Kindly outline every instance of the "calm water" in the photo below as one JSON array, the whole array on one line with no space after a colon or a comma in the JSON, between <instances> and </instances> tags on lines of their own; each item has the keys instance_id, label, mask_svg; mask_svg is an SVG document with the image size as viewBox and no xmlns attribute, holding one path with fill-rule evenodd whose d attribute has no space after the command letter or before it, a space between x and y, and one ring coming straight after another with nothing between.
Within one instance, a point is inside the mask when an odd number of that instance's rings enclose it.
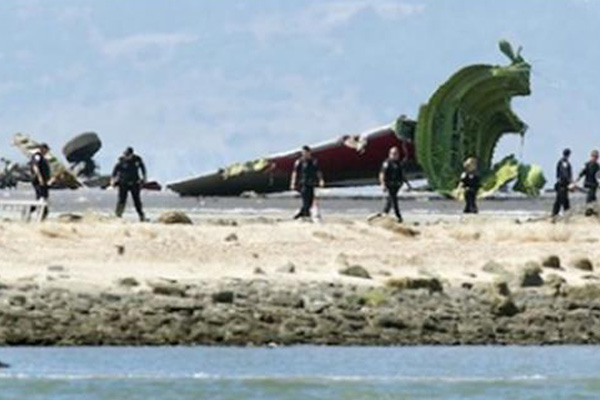
<instances>
[{"instance_id":1,"label":"calm water","mask_svg":"<svg viewBox=\"0 0 600 400\"><path fill-rule=\"evenodd\" d=\"M4 400L58 400L103 399L129 400L244 399L277 400L340 399L475 399L482 400L513 399L600 399L600 347L465 347L363 348L297 347L272 349L214 348L196 347L189 348L0 348L0 357L13 367L0 373L0 398Z\"/></svg>"},{"instance_id":2,"label":"calm water","mask_svg":"<svg viewBox=\"0 0 600 400\"><path fill-rule=\"evenodd\" d=\"M300 347L269 349L216 348L0 348L0 360L11 364L12 368L0 371L0 400L120 400L255 399L259 400L362 399L472 399L477 400L600 399L600 347L501 347L470 347L358 348ZM288 217L298 205L298 200L290 197L182 199L168 193L146 193L145 198L149 216L155 216L165 209L184 210L197 219L205 215L255 216L262 215ZM52 193L53 213L90 211L111 213L116 195L112 192L84 190ZM483 213L507 215L539 215L547 212L553 200L549 196L532 201L516 200L497 200L481 202ZM324 216L336 214L361 216L377 211L381 205L381 199L366 196L358 199L328 198L320 201ZM402 201L406 216L427 214L460 215L461 203L440 199L414 198ZM29 191L0 192L1 198L29 198Z\"/></svg>"}]
</instances>

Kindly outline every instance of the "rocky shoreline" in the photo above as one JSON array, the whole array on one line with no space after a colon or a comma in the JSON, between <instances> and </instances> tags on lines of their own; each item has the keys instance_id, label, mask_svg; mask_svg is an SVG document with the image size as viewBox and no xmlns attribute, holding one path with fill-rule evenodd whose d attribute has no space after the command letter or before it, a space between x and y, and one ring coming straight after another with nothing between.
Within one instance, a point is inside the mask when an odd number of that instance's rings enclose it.
<instances>
[{"instance_id":1,"label":"rocky shoreline","mask_svg":"<svg viewBox=\"0 0 600 400\"><path fill-rule=\"evenodd\" d=\"M142 285L132 278L120 281L120 289L93 294L56 287L40 287L36 284L4 285L0 289L0 345L282 345L305 344L340 345L425 345L499 344L503 345L600 344L600 285L593 283L582 286L569 286L561 279L532 280L516 288L503 281L492 283L465 282L461 287L445 287L435 278L391 280L385 285L314 282L275 283L266 279L232 280L187 283L165 280Z\"/></svg>"}]
</instances>

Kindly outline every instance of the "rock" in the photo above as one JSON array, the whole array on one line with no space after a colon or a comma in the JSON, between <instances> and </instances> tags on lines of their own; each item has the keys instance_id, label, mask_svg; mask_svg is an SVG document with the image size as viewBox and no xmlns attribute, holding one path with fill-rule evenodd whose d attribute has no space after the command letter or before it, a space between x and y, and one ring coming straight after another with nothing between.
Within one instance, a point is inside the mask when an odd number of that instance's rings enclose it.
<instances>
[{"instance_id":1,"label":"rock","mask_svg":"<svg viewBox=\"0 0 600 400\"><path fill-rule=\"evenodd\" d=\"M582 286L572 286L568 287L568 295L573 297L575 299L585 301L595 300L600 298L600 285L594 284L587 284Z\"/></svg>"},{"instance_id":2,"label":"rock","mask_svg":"<svg viewBox=\"0 0 600 400\"><path fill-rule=\"evenodd\" d=\"M120 294L108 292L104 292L100 293L100 299L105 301L108 302L119 302L122 298L122 296Z\"/></svg>"},{"instance_id":3,"label":"rock","mask_svg":"<svg viewBox=\"0 0 600 400\"><path fill-rule=\"evenodd\" d=\"M291 262L289 262L287 263L281 267L280 266L277 270L278 273L289 273L291 274L296 272L296 266Z\"/></svg>"},{"instance_id":4,"label":"rock","mask_svg":"<svg viewBox=\"0 0 600 400\"><path fill-rule=\"evenodd\" d=\"M490 260L492 261L488 261L482 268L482 271L493 274L504 274L507 272L503 265L493 260Z\"/></svg>"},{"instance_id":5,"label":"rock","mask_svg":"<svg viewBox=\"0 0 600 400\"><path fill-rule=\"evenodd\" d=\"M406 277L404 278L400 278L390 279L386 281L386 286L389 288L401 290L409 290L426 289L432 292L443 292L443 287L439 279L435 278L412 278Z\"/></svg>"},{"instance_id":6,"label":"rock","mask_svg":"<svg viewBox=\"0 0 600 400\"><path fill-rule=\"evenodd\" d=\"M164 224L185 224L190 225L194 222L183 212L179 211L169 211L160 215L157 222Z\"/></svg>"},{"instance_id":7,"label":"rock","mask_svg":"<svg viewBox=\"0 0 600 400\"><path fill-rule=\"evenodd\" d=\"M461 285L462 288L466 290L470 290L473 289L474 286L473 283L469 282L463 282Z\"/></svg>"},{"instance_id":8,"label":"rock","mask_svg":"<svg viewBox=\"0 0 600 400\"><path fill-rule=\"evenodd\" d=\"M151 287L154 294L166 296L185 297L186 289L185 285L181 285L174 282L153 282L147 284Z\"/></svg>"},{"instance_id":9,"label":"rock","mask_svg":"<svg viewBox=\"0 0 600 400\"><path fill-rule=\"evenodd\" d=\"M125 254L125 246L123 245L115 245L116 251L117 249L117 254L121 256Z\"/></svg>"},{"instance_id":10,"label":"rock","mask_svg":"<svg viewBox=\"0 0 600 400\"><path fill-rule=\"evenodd\" d=\"M580 277L585 280L592 280L596 281L600 280L600 277L591 274L587 274Z\"/></svg>"},{"instance_id":11,"label":"rock","mask_svg":"<svg viewBox=\"0 0 600 400\"><path fill-rule=\"evenodd\" d=\"M135 287L140 285L140 284L135 278L131 277L126 277L117 280L117 285L124 287Z\"/></svg>"},{"instance_id":12,"label":"rock","mask_svg":"<svg viewBox=\"0 0 600 400\"><path fill-rule=\"evenodd\" d=\"M69 304L70 309L80 313L86 313L90 310L92 303L88 298L82 297L78 297L76 298L71 300Z\"/></svg>"},{"instance_id":13,"label":"rock","mask_svg":"<svg viewBox=\"0 0 600 400\"><path fill-rule=\"evenodd\" d=\"M390 231L397 234L408 237L417 237L420 233L418 230L404 226L396 221L397 220L388 216L383 217L377 217L369 219L369 224L373 226L377 226Z\"/></svg>"},{"instance_id":14,"label":"rock","mask_svg":"<svg viewBox=\"0 0 600 400\"><path fill-rule=\"evenodd\" d=\"M600 216L600 207L596 206L588 206L585 211L584 215L587 217L598 216Z\"/></svg>"},{"instance_id":15,"label":"rock","mask_svg":"<svg viewBox=\"0 0 600 400\"><path fill-rule=\"evenodd\" d=\"M62 266L60 265L51 265L53 266L48 266L47 269L48 272L62 272L66 269Z\"/></svg>"},{"instance_id":16,"label":"rock","mask_svg":"<svg viewBox=\"0 0 600 400\"><path fill-rule=\"evenodd\" d=\"M520 287L536 287L543 286L544 282L541 276L541 269L537 263L527 263L523 268L520 273L518 279L518 283Z\"/></svg>"},{"instance_id":17,"label":"rock","mask_svg":"<svg viewBox=\"0 0 600 400\"><path fill-rule=\"evenodd\" d=\"M396 225L392 230L394 233L399 234L403 236L410 237L415 237L421 234L418 230L410 228L405 226L400 225Z\"/></svg>"},{"instance_id":18,"label":"rock","mask_svg":"<svg viewBox=\"0 0 600 400\"><path fill-rule=\"evenodd\" d=\"M375 324L378 327L386 329L392 329L401 330L407 328L407 324L399 318L394 315L390 314L381 316L376 319Z\"/></svg>"},{"instance_id":19,"label":"rock","mask_svg":"<svg viewBox=\"0 0 600 400\"><path fill-rule=\"evenodd\" d=\"M256 267L253 272L254 274L259 275L265 275L266 273L262 268L258 267Z\"/></svg>"},{"instance_id":20,"label":"rock","mask_svg":"<svg viewBox=\"0 0 600 400\"><path fill-rule=\"evenodd\" d=\"M324 300L312 300L314 301L307 300L303 300L303 305L307 312L315 314L318 314L331 307L331 302Z\"/></svg>"},{"instance_id":21,"label":"rock","mask_svg":"<svg viewBox=\"0 0 600 400\"><path fill-rule=\"evenodd\" d=\"M542 265L543 267L553 269L561 269L561 262L559 257L555 255L551 255L542 260Z\"/></svg>"},{"instance_id":22,"label":"rock","mask_svg":"<svg viewBox=\"0 0 600 400\"><path fill-rule=\"evenodd\" d=\"M566 279L561 276L557 274L550 274L546 277L545 281L545 285L559 289L562 286L567 283Z\"/></svg>"},{"instance_id":23,"label":"rock","mask_svg":"<svg viewBox=\"0 0 600 400\"><path fill-rule=\"evenodd\" d=\"M83 216L79 214L71 213L63 213L65 214L60 214L57 218L59 222L68 223L70 223L79 222L83 220Z\"/></svg>"},{"instance_id":24,"label":"rock","mask_svg":"<svg viewBox=\"0 0 600 400\"><path fill-rule=\"evenodd\" d=\"M492 303L492 313L497 316L504 317L511 317L521 312L514 302L510 297L496 297Z\"/></svg>"},{"instance_id":25,"label":"rock","mask_svg":"<svg viewBox=\"0 0 600 400\"><path fill-rule=\"evenodd\" d=\"M492 285L495 293L500 294L498 295L506 297L510 295L510 290L508 285L506 281L502 281L500 280L499 281L495 281Z\"/></svg>"},{"instance_id":26,"label":"rock","mask_svg":"<svg viewBox=\"0 0 600 400\"><path fill-rule=\"evenodd\" d=\"M354 265L340 270L339 272L341 275L365 279L371 279L371 277L368 271L363 267L358 265Z\"/></svg>"},{"instance_id":27,"label":"rock","mask_svg":"<svg viewBox=\"0 0 600 400\"><path fill-rule=\"evenodd\" d=\"M26 284L21 284L17 286L17 289L21 291L27 292L30 291L39 290L39 285L38 285L34 283L24 283ZM6 288L9 288L7 285Z\"/></svg>"},{"instance_id":28,"label":"rock","mask_svg":"<svg viewBox=\"0 0 600 400\"><path fill-rule=\"evenodd\" d=\"M22 306L26 304L27 302L27 297L24 295L20 294L16 294L9 297L8 301L11 306Z\"/></svg>"},{"instance_id":29,"label":"rock","mask_svg":"<svg viewBox=\"0 0 600 400\"><path fill-rule=\"evenodd\" d=\"M217 219L213 221L212 220L212 224L219 226L230 226L234 227L239 225L237 221L232 219Z\"/></svg>"},{"instance_id":30,"label":"rock","mask_svg":"<svg viewBox=\"0 0 600 400\"><path fill-rule=\"evenodd\" d=\"M273 294L269 299L269 303L278 307L293 308L304 308L305 304L304 299L296 293L287 291L282 291Z\"/></svg>"},{"instance_id":31,"label":"rock","mask_svg":"<svg viewBox=\"0 0 600 400\"><path fill-rule=\"evenodd\" d=\"M212 294L212 299L214 303L222 303L229 304L233 303L234 299L235 296L233 291L221 291Z\"/></svg>"},{"instance_id":32,"label":"rock","mask_svg":"<svg viewBox=\"0 0 600 400\"><path fill-rule=\"evenodd\" d=\"M587 258L580 258L575 261L573 265L574 267L575 268L580 270L589 272L593 271L593 263Z\"/></svg>"},{"instance_id":33,"label":"rock","mask_svg":"<svg viewBox=\"0 0 600 400\"><path fill-rule=\"evenodd\" d=\"M227 236L226 236L224 240L227 242L235 242L239 240L239 239L236 233L232 233Z\"/></svg>"},{"instance_id":34,"label":"rock","mask_svg":"<svg viewBox=\"0 0 600 400\"><path fill-rule=\"evenodd\" d=\"M378 288L374 288L364 293L363 297L365 305L372 307L378 307L382 306L387 303L389 297L387 292Z\"/></svg>"}]
</instances>

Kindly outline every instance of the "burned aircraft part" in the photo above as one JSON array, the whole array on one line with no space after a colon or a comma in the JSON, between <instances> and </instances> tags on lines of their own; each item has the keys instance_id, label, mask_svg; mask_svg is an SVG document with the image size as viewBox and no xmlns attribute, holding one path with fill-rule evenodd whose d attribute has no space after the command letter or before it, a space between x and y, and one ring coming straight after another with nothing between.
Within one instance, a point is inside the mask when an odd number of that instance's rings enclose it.
<instances>
[{"instance_id":1,"label":"burned aircraft part","mask_svg":"<svg viewBox=\"0 0 600 400\"><path fill-rule=\"evenodd\" d=\"M512 97L529 95L531 66L524 60L519 51L515 54L508 42L500 41L500 50L512 60L508 66L474 65L462 69L436 90L428 102L421 107L417 123L401 117L396 124L361 135L350 135L324 145L314 147L314 155L319 161L328 186L355 186L376 184L380 164L387 156L388 149L393 146L399 146L407 162L409 178L425 176L431 189L447 195L456 196L456 189L466 158L476 156L479 160L479 169L483 178L484 194L489 194L511 181L518 179L514 189L532 195L539 192L545 181L539 167L516 166L512 160L505 159L500 164L492 165L495 147L502 136L511 133L524 135L527 127L510 108ZM219 195L238 195L244 192L270 193L287 190L293 163L299 156L299 151L282 154L232 166L210 174L168 185L170 189L184 196Z\"/></svg>"},{"instance_id":2,"label":"burned aircraft part","mask_svg":"<svg viewBox=\"0 0 600 400\"><path fill-rule=\"evenodd\" d=\"M64 145L63 150L63 154L70 163L70 171L77 176L84 186L91 188L98 188L105 189L110 186L112 177L109 175L103 175L99 173L100 169L93 157L99 152L102 147L102 142L98 134L94 132L86 132L76 136ZM150 190L162 190L161 185L155 181L144 183L143 189Z\"/></svg>"},{"instance_id":3,"label":"burned aircraft part","mask_svg":"<svg viewBox=\"0 0 600 400\"><path fill-rule=\"evenodd\" d=\"M82 180L82 182L86 187L91 188L97 188L104 189L108 188L111 184L111 178L110 176L100 175Z\"/></svg>"},{"instance_id":4,"label":"burned aircraft part","mask_svg":"<svg viewBox=\"0 0 600 400\"><path fill-rule=\"evenodd\" d=\"M28 167L16 164L9 160L4 158L0 158L0 189L9 189L16 188L19 182L29 182L31 178Z\"/></svg>"},{"instance_id":5,"label":"burned aircraft part","mask_svg":"<svg viewBox=\"0 0 600 400\"><path fill-rule=\"evenodd\" d=\"M143 190L154 191L161 191L162 189L162 185L157 181L148 181L143 184L142 187Z\"/></svg>"},{"instance_id":6,"label":"burned aircraft part","mask_svg":"<svg viewBox=\"0 0 600 400\"><path fill-rule=\"evenodd\" d=\"M546 183L546 179L540 166L536 165L529 165L519 164L518 171L517 180L513 188L513 190L523 193L531 197L535 197L539 196L542 189Z\"/></svg>"},{"instance_id":7,"label":"burned aircraft part","mask_svg":"<svg viewBox=\"0 0 600 400\"><path fill-rule=\"evenodd\" d=\"M94 187L105 188L110 185L110 176L101 176L99 173L99 167L93 158L102 147L102 143L97 133L93 132L86 132L75 137L65 144L63 148L63 154L70 164L70 169L82 182L87 187Z\"/></svg>"},{"instance_id":8,"label":"burned aircraft part","mask_svg":"<svg viewBox=\"0 0 600 400\"><path fill-rule=\"evenodd\" d=\"M96 132L87 132L76 136L65 144L62 150L65 157L71 164L67 168L52 152L48 152L46 158L50 165L53 189L75 189L83 187L107 189L111 184L112 176L100 174L98 165L93 158L102 147L101 139ZM34 140L28 135L17 133L13 139L13 145L18 148L29 161L35 152L39 149L40 143ZM17 182L31 182L31 168L29 163L25 165L19 165L11 171L13 176L17 177ZM155 181L150 181L144 184L143 189L150 190L162 190L161 185ZM8 175L0 169L0 187L9 180L4 177Z\"/></svg>"},{"instance_id":9,"label":"burned aircraft part","mask_svg":"<svg viewBox=\"0 0 600 400\"><path fill-rule=\"evenodd\" d=\"M515 54L507 41L500 41L500 50L510 58L511 64L507 66L475 65L464 68L453 75L448 81L438 88L427 103L421 107L417 126L416 145L419 163L425 171L430 187L434 190L444 193L451 193L457 187L463 168L463 161L469 157L478 157L479 171L483 178L484 193L490 193L512 180L518 177L518 165L492 165L495 148L501 137L506 134L525 134L527 126L511 109L511 98L517 96L526 96L531 93L530 84L531 67L520 54L520 50ZM524 191L529 194L534 193L536 189L527 187ZM543 177L529 182L539 185Z\"/></svg>"},{"instance_id":10,"label":"burned aircraft part","mask_svg":"<svg viewBox=\"0 0 600 400\"><path fill-rule=\"evenodd\" d=\"M415 152L412 140L414 132L415 122L402 117L393 124L360 135L344 136L333 141L312 147L313 156L318 160L326 182L327 187L340 187L376 184L382 161L387 157L389 148L396 146L400 149L401 155L407 162L407 173L414 178L422 177L421 171L415 162ZM169 184L167 187L183 196L236 196L245 192L266 193L280 192L289 190L291 173L295 162L301 154L298 150L241 164L235 164L225 169L195 178Z\"/></svg>"},{"instance_id":11,"label":"burned aircraft part","mask_svg":"<svg viewBox=\"0 0 600 400\"><path fill-rule=\"evenodd\" d=\"M91 160L102 147L102 143L96 132L86 132L77 136L66 143L63 148L63 153L66 159L71 163L77 163Z\"/></svg>"},{"instance_id":12,"label":"burned aircraft part","mask_svg":"<svg viewBox=\"0 0 600 400\"><path fill-rule=\"evenodd\" d=\"M50 150L46 156L46 158L50 166L51 172L51 178L54 182L51 188L60 189L76 189L82 187L82 184L76 176L68 169L62 163ZM39 148L40 144L27 135L20 133L16 133L13 139L13 145L19 149L29 160Z\"/></svg>"}]
</instances>

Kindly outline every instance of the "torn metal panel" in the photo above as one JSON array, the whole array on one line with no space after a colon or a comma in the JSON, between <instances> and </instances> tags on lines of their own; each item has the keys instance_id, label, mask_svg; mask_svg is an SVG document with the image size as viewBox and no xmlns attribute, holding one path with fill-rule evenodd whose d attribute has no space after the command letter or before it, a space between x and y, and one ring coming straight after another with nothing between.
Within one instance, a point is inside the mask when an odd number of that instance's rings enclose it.
<instances>
[{"instance_id":1,"label":"torn metal panel","mask_svg":"<svg viewBox=\"0 0 600 400\"><path fill-rule=\"evenodd\" d=\"M382 162L387 156L390 147L395 146L399 147L402 156L407 162L407 174L415 179L423 176L415 161L415 150L411 139L414 132L415 122L402 117L390 125L357 135L346 135L323 144L312 146L312 154L318 161L328 187L338 187L368 185L376 184L379 170ZM299 150L271 156L246 163L236 164L218 171L194 178L172 183L166 187L184 196L230 196L239 195L245 192L266 193L280 192L289 190L290 178L294 164L300 155Z\"/></svg>"},{"instance_id":2,"label":"torn metal panel","mask_svg":"<svg viewBox=\"0 0 600 400\"><path fill-rule=\"evenodd\" d=\"M442 193L452 194L458 185L463 168L463 161L470 157L478 158L479 172L483 176L484 187L481 194L486 195L490 194L518 177L518 163L513 159L506 158L494 167L492 163L495 149L501 137L507 134L525 135L528 126L511 110L511 99L515 96L526 96L531 93L530 84L531 67L520 54L521 48L515 55L509 42L500 41L500 50L512 60L508 66L475 65L464 68L453 75L448 81L438 88L427 103L421 107L417 128L416 143L419 162L426 174L430 188ZM536 193L542 186L528 187L528 184L543 185L543 176L523 182L516 187L528 194ZM537 174L542 169L535 169Z\"/></svg>"},{"instance_id":3,"label":"torn metal panel","mask_svg":"<svg viewBox=\"0 0 600 400\"><path fill-rule=\"evenodd\" d=\"M46 158L50 166L51 172L51 177L54 183L51 187L55 188L63 188L76 189L83 186L77 177L50 151L46 154ZM20 133L16 133L13 139L13 145L19 149L28 159L31 159L34 153L38 150L40 143L32 139L27 135Z\"/></svg>"},{"instance_id":4,"label":"torn metal panel","mask_svg":"<svg viewBox=\"0 0 600 400\"><path fill-rule=\"evenodd\" d=\"M390 147L398 146L406 162L408 178L426 177L431 189L447 195L457 195L455 190L463 169L463 161L469 157L477 157L484 184L483 195L490 194L517 178L515 189L530 195L538 193L545 181L539 167L519 166L516 160L507 158L497 165L492 165L495 147L504 134L525 134L528 126L510 109L512 96L529 96L531 67L518 52L514 53L509 43L502 40L499 48L512 61L508 66L474 65L463 68L437 89L426 104L421 107L417 123L402 116L392 125L359 135L347 135L323 145L313 147L313 154L318 159L328 187L369 185L376 184L380 165L387 156ZM169 188L184 196L221 195L238 195L246 191L268 193L288 190L293 163L299 156L299 151L234 165L213 173L170 184Z\"/></svg>"},{"instance_id":5,"label":"torn metal panel","mask_svg":"<svg viewBox=\"0 0 600 400\"><path fill-rule=\"evenodd\" d=\"M19 182L31 182L31 174L30 169L27 165L23 165L15 163L10 160L4 158L0 158L0 189L7 189L16 188Z\"/></svg>"},{"instance_id":6,"label":"torn metal panel","mask_svg":"<svg viewBox=\"0 0 600 400\"><path fill-rule=\"evenodd\" d=\"M244 163L235 164L228 167L224 169L221 173L224 179L228 179L234 177L244 174L255 172L262 172L266 170L270 167L269 161L265 159L260 159L258 160L252 161Z\"/></svg>"},{"instance_id":7,"label":"torn metal panel","mask_svg":"<svg viewBox=\"0 0 600 400\"><path fill-rule=\"evenodd\" d=\"M57 189L75 189L83 187L106 189L111 183L111 176L100 174L99 167L93 158L102 146L101 138L94 132L88 132L77 135L63 146L63 154L70 164L68 168L51 151L45 156L50 166L53 183L52 188ZM16 182L31 182L31 174L29 164L7 170L7 165L0 173L0 188L4 186L8 187L12 186L12 179L16 177ZM17 133L13 139L13 145L18 148L29 161L41 144L28 135ZM148 181L141 187L146 190L161 191L162 187L158 181Z\"/></svg>"}]
</instances>

